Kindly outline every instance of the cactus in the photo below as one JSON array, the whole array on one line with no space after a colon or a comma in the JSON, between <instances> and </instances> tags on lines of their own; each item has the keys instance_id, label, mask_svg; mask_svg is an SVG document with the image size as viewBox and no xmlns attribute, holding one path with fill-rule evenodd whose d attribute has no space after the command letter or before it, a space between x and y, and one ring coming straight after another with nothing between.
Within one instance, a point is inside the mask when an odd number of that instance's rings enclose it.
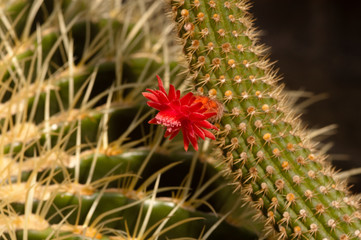
<instances>
[{"instance_id":1,"label":"cactus","mask_svg":"<svg viewBox=\"0 0 361 240\"><path fill-rule=\"evenodd\" d=\"M217 157L223 158L228 167L225 172L232 177L237 190L259 211L258 215L266 216L267 231L276 231L278 239L356 239L361 237L361 217L358 206L358 200L349 194L345 184L336 179L332 167L324 161L325 157L318 153L314 143L308 138L300 122L287 102L287 96L282 90L282 86L277 84L278 77L266 55L267 49L258 42L258 35L249 12L250 3L246 1L194 0L172 0L170 6L189 69L189 76L191 89L201 95L217 100L223 104L224 112L219 124L220 130L216 132L216 144L218 148Z\"/></svg>"},{"instance_id":2,"label":"cactus","mask_svg":"<svg viewBox=\"0 0 361 240\"><path fill-rule=\"evenodd\" d=\"M181 70L175 59L180 49L169 37L172 28L163 24L165 17L161 12L162 1L123 1L49 0L15 0L6 2L0 12L0 77L1 81L0 96L0 156L0 239L167 239L172 238L191 239L208 238L256 239L263 224L247 219L255 213L247 209L247 204L241 201L239 194L233 194L229 179L223 176L218 160L210 164L208 154L184 153L177 150L182 148L181 142L171 143L162 139L162 129L147 125L151 117L141 93L145 87L154 85L155 75L160 74L180 84L182 78L177 76Z\"/></svg>"},{"instance_id":3,"label":"cactus","mask_svg":"<svg viewBox=\"0 0 361 240\"><path fill-rule=\"evenodd\" d=\"M164 130L147 123L152 117L141 94L146 87L154 88L156 74L163 76L165 89L170 85L185 89L183 70L176 61L180 51L171 34L172 27L165 24L161 0L152 1L13 0L4 2L0 14L0 77L1 81L0 96L0 155L0 235L2 239L170 239L254 239L262 237L261 230L278 231L278 238L341 239L352 239L360 236L359 217L356 200L347 193L344 186L332 177L333 173L305 136L287 105L284 94L276 84L277 77L264 55L265 48L257 44L257 37L249 16L247 3L243 1L173 0L173 10L187 58L196 99L217 104L217 117L207 119L219 129L212 128L213 134L196 132L196 136L215 138L219 149L214 156L209 154L208 142L199 145L200 152L180 152L185 144L177 137L171 142L163 138ZM191 138L191 144L197 149L196 138ZM259 212L247 209L251 203Z\"/></svg>"}]
</instances>

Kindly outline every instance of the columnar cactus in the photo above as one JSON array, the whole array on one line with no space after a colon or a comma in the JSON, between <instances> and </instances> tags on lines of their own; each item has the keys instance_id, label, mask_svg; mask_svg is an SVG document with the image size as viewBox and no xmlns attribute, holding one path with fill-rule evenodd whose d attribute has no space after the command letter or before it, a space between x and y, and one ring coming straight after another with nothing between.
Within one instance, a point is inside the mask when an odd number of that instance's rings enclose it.
<instances>
[{"instance_id":1,"label":"columnar cactus","mask_svg":"<svg viewBox=\"0 0 361 240\"><path fill-rule=\"evenodd\" d=\"M0 239L145 239L196 238L219 239L224 238L257 239L256 229L245 225L239 213L254 213L234 207L243 204L237 195L233 195L227 179L221 176L220 169L206 161L199 161L207 156L198 156L193 153L180 153L163 141L161 128L154 128L147 123L151 117L141 93L146 86L152 86L157 73L174 80L179 68L172 57L179 49L167 36L171 31L171 27L163 27L165 17L160 14L162 1L130 1L124 2L116 0L99 1L75 0L16 0L1 2L5 5L0 11L0 132Z\"/></svg>"},{"instance_id":2,"label":"columnar cactus","mask_svg":"<svg viewBox=\"0 0 361 240\"><path fill-rule=\"evenodd\" d=\"M361 239L361 215L358 208L358 200L347 192L346 186L334 178L334 171L325 161L325 156L319 155L314 145L304 132L302 125L293 112L292 107L287 105L287 97L282 90L282 86L277 84L278 78L265 54L267 49L258 42L257 33L249 12L250 2L242 0L172 0L171 9L189 67L189 74L193 88L199 94L216 100L223 104L224 108L223 116L219 122L216 144L220 150L218 156L223 158L228 165L227 173L232 176L237 189L264 216L269 230L274 229L277 233L278 239Z\"/></svg>"}]
</instances>

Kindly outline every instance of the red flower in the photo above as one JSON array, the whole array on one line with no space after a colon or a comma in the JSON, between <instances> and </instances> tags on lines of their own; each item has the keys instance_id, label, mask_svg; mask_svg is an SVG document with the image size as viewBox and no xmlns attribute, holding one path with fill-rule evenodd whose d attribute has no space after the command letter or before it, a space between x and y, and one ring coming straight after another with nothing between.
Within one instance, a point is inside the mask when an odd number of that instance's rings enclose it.
<instances>
[{"instance_id":1,"label":"red flower","mask_svg":"<svg viewBox=\"0 0 361 240\"><path fill-rule=\"evenodd\" d=\"M147 89L149 92L143 92L143 96L150 100L147 102L148 106L155 108L159 111L155 117L148 123L155 124L159 124L164 126L167 128L164 137L169 137L170 141L172 139L182 130L184 143L184 150L188 150L189 143L193 144L194 149L198 151L198 142L197 144L198 137L205 139L205 137L215 140L215 136L211 132L205 129L214 129L218 130L217 128L207 121L207 119L217 114L216 112L208 112L206 108L203 106L202 102L196 101L196 97L190 92L181 98L179 90L175 90L175 86L170 85L169 93L167 94L164 88L162 81L159 76L157 76L158 80L159 90L155 90Z\"/></svg>"}]
</instances>

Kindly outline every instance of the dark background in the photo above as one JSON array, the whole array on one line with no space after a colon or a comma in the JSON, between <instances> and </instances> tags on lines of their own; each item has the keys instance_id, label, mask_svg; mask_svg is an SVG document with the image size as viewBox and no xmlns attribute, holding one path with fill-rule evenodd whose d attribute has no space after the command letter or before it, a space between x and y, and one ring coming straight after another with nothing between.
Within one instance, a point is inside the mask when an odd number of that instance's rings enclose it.
<instances>
[{"instance_id":1,"label":"dark background","mask_svg":"<svg viewBox=\"0 0 361 240\"><path fill-rule=\"evenodd\" d=\"M328 98L319 102L312 104L303 115L305 122L309 127L318 128L334 123L338 125L337 132L325 141L335 143L329 153L332 157L334 165L339 169L345 170L356 167L361 167L361 30L361 1L323 0L307 0L301 1L279 0L253 0L251 11L256 19L255 25L262 31L261 41L271 47L271 60L277 60L276 67L280 69L279 73L283 76L283 81L286 85L287 89L294 90L302 89L317 94L326 93ZM361 193L361 175L350 178L350 183L354 185L352 191ZM348 159L344 161L345 157L340 155L346 155Z\"/></svg>"}]
</instances>

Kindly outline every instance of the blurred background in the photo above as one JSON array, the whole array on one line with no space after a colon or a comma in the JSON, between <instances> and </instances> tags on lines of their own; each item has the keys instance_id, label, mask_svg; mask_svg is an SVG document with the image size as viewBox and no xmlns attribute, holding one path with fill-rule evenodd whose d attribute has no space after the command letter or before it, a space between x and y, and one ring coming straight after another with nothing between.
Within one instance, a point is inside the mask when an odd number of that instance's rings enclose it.
<instances>
[{"instance_id":1,"label":"blurred background","mask_svg":"<svg viewBox=\"0 0 361 240\"><path fill-rule=\"evenodd\" d=\"M310 128L320 128L334 123L338 125L335 133L323 141L334 144L328 153L330 154L334 165L339 169L346 170L352 168L361 167L361 1L323 0L308 0L300 1L278 0L274 1L268 0L253 0L254 4L251 11L256 19L255 25L262 31L262 42L271 47L271 60L277 60L276 67L280 69L279 74L284 77L282 81L288 90L302 90L313 93L321 99L327 94L326 98L315 103L308 107L302 118ZM351 190L356 193L361 193L361 174L348 179L353 186Z\"/></svg>"}]
</instances>

